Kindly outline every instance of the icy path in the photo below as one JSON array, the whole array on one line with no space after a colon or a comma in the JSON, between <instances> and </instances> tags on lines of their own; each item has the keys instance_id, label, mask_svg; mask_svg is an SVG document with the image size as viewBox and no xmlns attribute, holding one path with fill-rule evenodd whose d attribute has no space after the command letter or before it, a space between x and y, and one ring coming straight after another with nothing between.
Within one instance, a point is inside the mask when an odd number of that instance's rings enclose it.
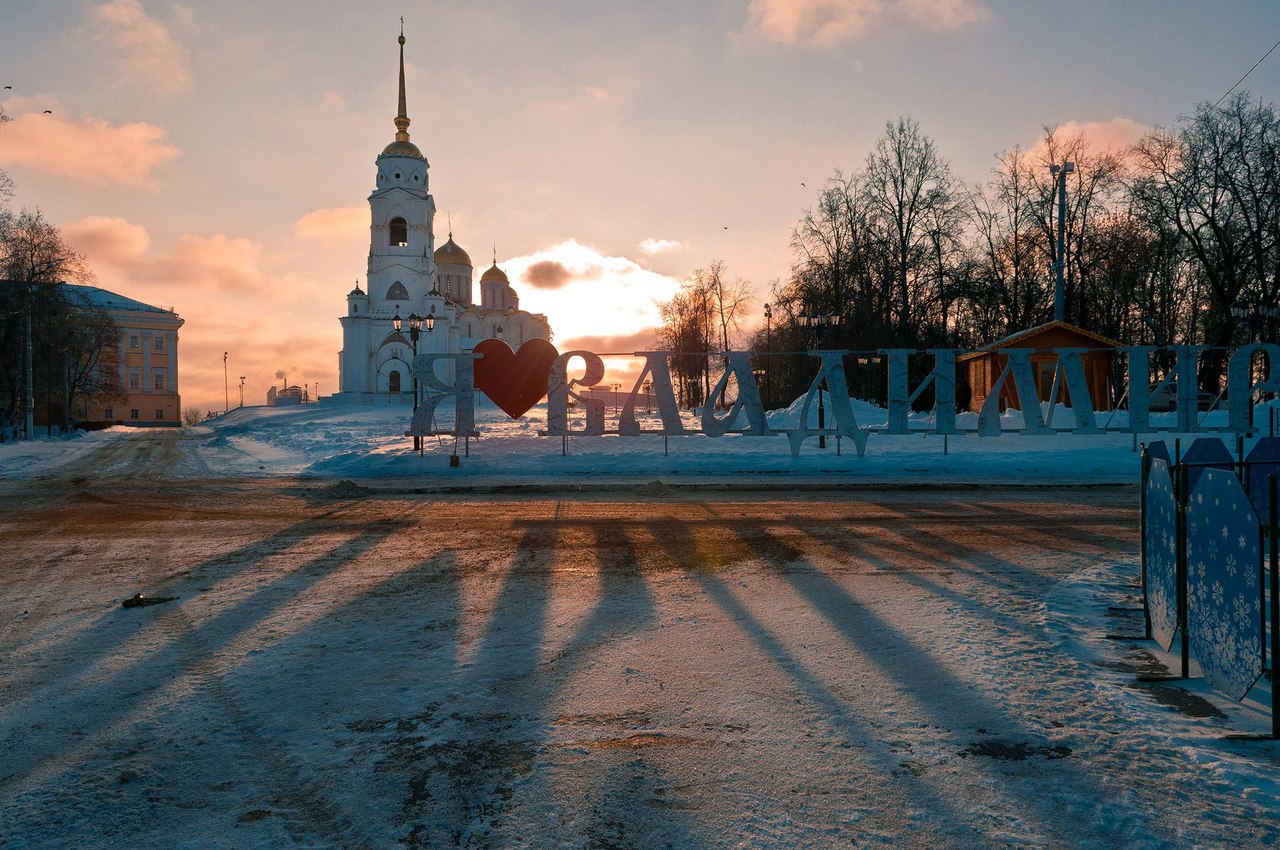
<instances>
[{"instance_id":1,"label":"icy path","mask_svg":"<svg viewBox=\"0 0 1280 850\"><path fill-rule=\"evenodd\" d=\"M159 481L136 496L66 481L0 509L0 697L0 843L7 847L676 847L1105 847L1262 846L1278 839L1274 744L1225 744L1216 737L1257 718L1185 718L1124 686L1119 672L1090 664L1088 646L1119 655L1126 647L1099 640L1108 606L1132 605L1134 525L1130 492L877 494L829 499L700 497L661 487L586 500L380 497L345 488L278 482L176 485ZM181 597L164 605L124 611L118 601L138 590Z\"/></svg>"}]
</instances>

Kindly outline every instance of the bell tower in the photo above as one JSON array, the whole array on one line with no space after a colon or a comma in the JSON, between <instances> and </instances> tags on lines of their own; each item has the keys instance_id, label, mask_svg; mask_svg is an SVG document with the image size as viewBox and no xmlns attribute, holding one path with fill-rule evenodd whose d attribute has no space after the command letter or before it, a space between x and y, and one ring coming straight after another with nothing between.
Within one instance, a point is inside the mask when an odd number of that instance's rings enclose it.
<instances>
[{"instance_id":1,"label":"bell tower","mask_svg":"<svg viewBox=\"0 0 1280 850\"><path fill-rule=\"evenodd\" d=\"M405 35L400 34L398 109L394 122L396 129L394 139L376 159L375 188L369 198L371 213L371 239L368 264L368 295L375 315L385 308L388 319L399 307L404 315L411 311L425 312L421 308L427 295L434 287L434 224L435 204L428 187L429 164L417 146L410 141L410 120L407 114L404 62Z\"/></svg>"}]
</instances>

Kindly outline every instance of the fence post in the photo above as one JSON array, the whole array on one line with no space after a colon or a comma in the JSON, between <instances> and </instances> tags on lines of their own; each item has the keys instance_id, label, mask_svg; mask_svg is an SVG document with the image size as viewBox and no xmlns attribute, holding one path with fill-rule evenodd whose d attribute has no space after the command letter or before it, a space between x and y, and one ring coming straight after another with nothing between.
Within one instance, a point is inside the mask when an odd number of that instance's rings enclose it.
<instances>
[{"instance_id":1,"label":"fence post","mask_svg":"<svg viewBox=\"0 0 1280 850\"><path fill-rule=\"evenodd\" d=\"M1280 553L1277 546L1280 538L1277 527L1277 477L1271 474L1268 478L1269 504L1269 526L1268 530L1269 546L1271 672L1270 680L1271 688L1272 738L1280 738L1280 681L1277 681L1277 661L1280 657Z\"/></svg>"},{"instance_id":2,"label":"fence post","mask_svg":"<svg viewBox=\"0 0 1280 850\"><path fill-rule=\"evenodd\" d=\"M1181 675L1183 679L1189 678L1189 642L1187 618L1188 573L1186 551L1187 541L1188 469L1187 464L1178 464L1176 478L1178 483L1175 490L1177 551L1175 560L1177 591L1176 612L1181 648Z\"/></svg>"},{"instance_id":3,"label":"fence post","mask_svg":"<svg viewBox=\"0 0 1280 850\"><path fill-rule=\"evenodd\" d=\"M1148 640L1152 639L1152 628L1150 610L1148 602L1147 555L1147 520L1146 489L1151 463L1149 452L1144 441L1140 448L1140 584L1143 604L1144 624L1144 638Z\"/></svg>"}]
</instances>

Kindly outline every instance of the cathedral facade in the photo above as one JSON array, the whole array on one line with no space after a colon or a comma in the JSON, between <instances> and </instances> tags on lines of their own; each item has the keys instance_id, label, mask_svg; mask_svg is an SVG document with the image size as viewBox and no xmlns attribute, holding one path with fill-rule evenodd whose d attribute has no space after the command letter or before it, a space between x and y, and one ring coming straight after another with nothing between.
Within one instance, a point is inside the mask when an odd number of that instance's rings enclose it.
<instances>
[{"instance_id":1,"label":"cathedral facade","mask_svg":"<svg viewBox=\"0 0 1280 850\"><path fill-rule=\"evenodd\" d=\"M415 348L410 331L411 316L423 319L416 352L461 353L490 337L504 340L514 351L531 338L552 339L547 316L519 310L519 299L505 273L494 262L480 277L480 299L475 300L473 263L468 253L454 242L451 231L445 244L435 247L434 231L435 202L428 188L428 162L409 136L404 73L404 34L400 36L399 102L395 138L376 159L375 187L368 199L371 215L370 244L365 289L358 284L347 296L346 313L341 319L344 346L339 355L339 389L334 402L412 401L411 365Z\"/></svg>"}]
</instances>

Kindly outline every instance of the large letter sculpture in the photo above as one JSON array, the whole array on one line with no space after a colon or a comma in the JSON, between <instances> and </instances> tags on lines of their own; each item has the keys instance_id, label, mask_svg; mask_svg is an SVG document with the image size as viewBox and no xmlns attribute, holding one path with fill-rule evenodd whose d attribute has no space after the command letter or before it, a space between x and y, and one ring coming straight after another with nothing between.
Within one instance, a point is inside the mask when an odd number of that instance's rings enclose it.
<instances>
[{"instance_id":1,"label":"large letter sculpture","mask_svg":"<svg viewBox=\"0 0 1280 850\"><path fill-rule=\"evenodd\" d=\"M674 435L684 433L669 368L669 352L644 351L634 353L645 358L645 363L622 408L619 419L619 434L632 436L644 433L635 416L636 399L647 377L652 379L650 389L656 401L663 426L659 433Z\"/></svg>"},{"instance_id":2,"label":"large letter sculpture","mask_svg":"<svg viewBox=\"0 0 1280 850\"><path fill-rule=\"evenodd\" d=\"M934 367L929 376L909 395L908 356L913 352L903 349L891 349L878 352L887 357L888 383L888 417L887 426L889 434L907 434L909 429L908 418L912 404L932 382L934 389L935 432L941 434L956 434L955 366L956 349L928 349L934 358Z\"/></svg>"},{"instance_id":3,"label":"large letter sculpture","mask_svg":"<svg viewBox=\"0 0 1280 850\"><path fill-rule=\"evenodd\" d=\"M1272 378L1272 365L1280 361L1280 346L1266 343L1260 343L1240 347L1231 357L1228 364L1228 395L1229 425L1232 430L1245 433L1252 429L1251 416L1251 399L1257 390L1273 392L1280 391L1280 380ZM1267 378L1256 384L1252 384L1251 367L1254 353L1261 351L1267 355Z\"/></svg>"},{"instance_id":4,"label":"large letter sculpture","mask_svg":"<svg viewBox=\"0 0 1280 850\"><path fill-rule=\"evenodd\" d=\"M768 427L758 389L750 362L751 352L726 352L726 368L704 403L702 419L702 429L705 434L712 437L721 436L731 428L740 414L745 410L747 422L746 434L761 436L773 433ZM726 389L731 376L737 378L737 396L727 413L723 416L716 416L714 400Z\"/></svg>"},{"instance_id":5,"label":"large letter sculpture","mask_svg":"<svg viewBox=\"0 0 1280 850\"><path fill-rule=\"evenodd\" d=\"M843 357L849 352L840 350L832 351L810 351L810 356L819 357L820 370L813 380L801 407L799 421L796 427L786 432L789 440L792 456L798 456L801 445L805 439L824 432L809 427L809 413L825 378L828 388L829 412L835 422L835 429L825 428L826 433L832 430L838 435L850 438L854 443L858 457L864 456L869 430L858 428L848 393L848 386L843 365Z\"/></svg>"},{"instance_id":6,"label":"large letter sculpture","mask_svg":"<svg viewBox=\"0 0 1280 850\"><path fill-rule=\"evenodd\" d=\"M412 419L409 434L415 436L432 436L438 434L449 434L460 437L478 436L474 423L474 355L470 353L451 354L431 352L417 354L414 360L413 371L424 390L424 397ZM455 403L455 428L451 431L437 431L434 425L434 415L439 403L448 398L453 398ZM451 385L440 380L435 373L434 365L437 360L448 360L454 362L455 383Z\"/></svg>"},{"instance_id":7,"label":"large letter sculpture","mask_svg":"<svg viewBox=\"0 0 1280 850\"><path fill-rule=\"evenodd\" d=\"M604 434L605 414L605 400L572 392L574 386L596 386L603 379L605 371L603 362L599 356L587 350L574 350L562 354L553 362L548 379L547 436L596 436ZM568 401L570 397L583 404L585 415L584 427L579 430L570 430L568 416ZM568 362L575 357L580 357L585 364L584 375L581 379L568 379Z\"/></svg>"}]
</instances>

